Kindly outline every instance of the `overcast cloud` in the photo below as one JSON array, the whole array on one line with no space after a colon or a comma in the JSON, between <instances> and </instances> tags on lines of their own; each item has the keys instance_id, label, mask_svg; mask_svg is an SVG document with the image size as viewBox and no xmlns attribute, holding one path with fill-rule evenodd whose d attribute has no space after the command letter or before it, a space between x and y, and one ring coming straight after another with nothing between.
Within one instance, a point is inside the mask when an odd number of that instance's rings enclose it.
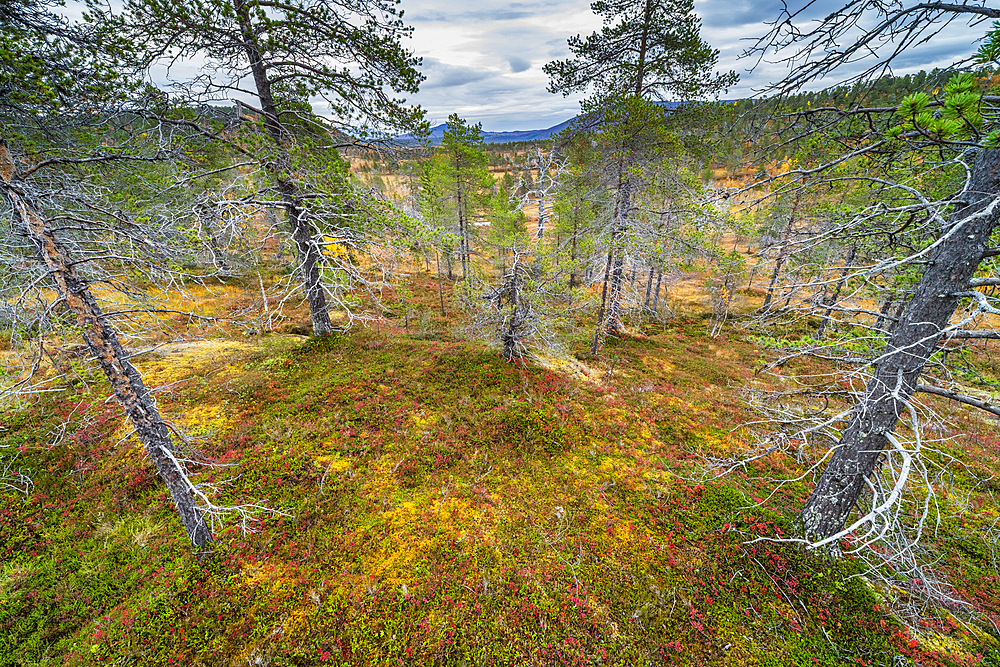
<instances>
[{"instance_id":1,"label":"overcast cloud","mask_svg":"<svg viewBox=\"0 0 1000 667\"><path fill-rule=\"evenodd\" d=\"M423 71L428 78L411 101L423 105L433 125L442 122L453 112L491 131L538 129L554 126L578 113L581 96L561 97L547 92L548 77L541 71L544 63L569 56L567 37L600 29L600 19L592 14L588 0L545 0L527 3L486 0L461 5L452 0L403 0L404 20L415 29L409 46L424 59ZM783 68L766 62L747 72L755 61L738 57L766 28L763 21L772 20L781 12L782 0L696 0L696 10L703 22L702 36L720 52L719 69L740 72L741 83L727 94L727 98L744 97L783 74ZM983 35L987 26L970 27L958 22L928 44L905 55L893 69L901 74L948 65L975 51L974 41ZM820 12L833 10L834 2L818 2ZM820 88L837 82L831 79L816 85Z\"/></svg>"},{"instance_id":2,"label":"overcast cloud","mask_svg":"<svg viewBox=\"0 0 1000 667\"><path fill-rule=\"evenodd\" d=\"M405 45L423 58L422 70L426 78L419 93L407 100L424 107L433 126L442 123L454 112L489 131L533 130L554 126L578 114L581 95L565 97L547 92L548 78L541 69L549 61L568 57L567 38L578 33L586 35L601 28L601 20L590 11L589 0L540 0L536 2L505 2L501 0L477 0L460 3L453 0L402 0L405 22L414 28L412 39ZM740 83L723 96L729 99L753 96L757 90L783 77L785 70L781 65L739 57L781 12L783 0L695 0L696 11L702 20L702 37L720 52L719 70L740 73ZM983 21L971 27L967 21L956 21L920 48L910 49L894 62L893 71L899 75L950 65L972 54L989 25ZM155 69L152 79L161 85L194 77L201 63L184 60L174 65L168 76L163 67ZM873 63L868 59L860 66L838 70L837 77L813 83L813 90L830 86ZM818 0L811 5L815 19L844 4L847 0ZM792 11L809 0L787 0ZM313 109L323 114L325 103L316 98Z\"/></svg>"}]
</instances>

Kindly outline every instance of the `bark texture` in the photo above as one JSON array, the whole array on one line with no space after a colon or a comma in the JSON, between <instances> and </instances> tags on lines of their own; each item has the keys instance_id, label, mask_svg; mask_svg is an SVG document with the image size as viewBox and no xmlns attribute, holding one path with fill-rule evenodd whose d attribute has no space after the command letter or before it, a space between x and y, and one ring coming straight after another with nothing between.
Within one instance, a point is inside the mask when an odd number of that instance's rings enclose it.
<instances>
[{"instance_id":1,"label":"bark texture","mask_svg":"<svg viewBox=\"0 0 1000 667\"><path fill-rule=\"evenodd\" d=\"M1000 192L1000 150L982 150L976 160L964 206L954 211L911 299L889 338L884 355L877 364L864 396L854 410L851 421L801 514L802 528L807 539L818 541L831 537L845 529L849 516L856 506L867 479L875 473L882 455L906 405L917 388L920 375L962 298L956 295L966 290L988 247L989 238L997 225L1000 208L995 202Z\"/></svg>"},{"instance_id":2,"label":"bark texture","mask_svg":"<svg viewBox=\"0 0 1000 667\"><path fill-rule=\"evenodd\" d=\"M13 164L6 146L0 142L0 173L5 197L48 269L60 296L73 314L91 354L97 361L111 384L115 397L123 409L172 496L179 515L192 543L197 547L203 547L212 540L211 531L196 503L196 497L185 474L174 456L174 446L169 432L138 371L129 361L113 328L104 316L90 291L87 283L77 272L70 258L37 209L20 190L14 180Z\"/></svg>"}]
</instances>

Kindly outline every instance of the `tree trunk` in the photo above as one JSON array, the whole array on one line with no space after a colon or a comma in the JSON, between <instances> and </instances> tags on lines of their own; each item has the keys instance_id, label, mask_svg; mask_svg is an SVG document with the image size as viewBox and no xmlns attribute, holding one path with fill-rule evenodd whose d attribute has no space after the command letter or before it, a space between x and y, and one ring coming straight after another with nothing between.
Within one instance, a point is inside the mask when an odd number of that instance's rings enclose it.
<instances>
[{"instance_id":1,"label":"tree trunk","mask_svg":"<svg viewBox=\"0 0 1000 667\"><path fill-rule=\"evenodd\" d=\"M257 37L250 21L248 8L243 0L236 0L235 5L241 32L258 96L264 116L264 125L276 148L277 160L265 162L264 167L277 181L288 225L296 247L298 264L304 291L309 303L314 335L328 335L333 331L324 290L321 283L318 248L312 239L312 232L300 200L298 184L286 175L291 158L286 149L284 128L281 123L272 92L271 85L257 42Z\"/></svg>"},{"instance_id":2,"label":"tree trunk","mask_svg":"<svg viewBox=\"0 0 1000 667\"><path fill-rule=\"evenodd\" d=\"M856 254L857 245L855 244L850 249L845 259L845 264L835 288L834 293L827 303L828 307L824 314L823 318L816 334L816 339L822 339L826 328L830 319L832 311L838 300L846 281Z\"/></svg>"},{"instance_id":3,"label":"tree trunk","mask_svg":"<svg viewBox=\"0 0 1000 667\"><path fill-rule=\"evenodd\" d=\"M574 214L574 223L571 241L571 270L569 282L569 288L571 289L577 285L575 269L577 257L576 258L577 246L577 237L576 220Z\"/></svg>"},{"instance_id":4,"label":"tree trunk","mask_svg":"<svg viewBox=\"0 0 1000 667\"><path fill-rule=\"evenodd\" d=\"M5 197L53 278L57 292L72 313L92 356L96 359L111 384L114 394L171 494L178 513L192 543L197 547L203 547L212 540L211 532L197 503L190 483L173 454L174 446L168 429L139 373L128 359L112 327L102 313L86 282L77 272L70 257L32 204L27 201L13 182L13 164L5 144L0 143L0 169Z\"/></svg>"},{"instance_id":5,"label":"tree trunk","mask_svg":"<svg viewBox=\"0 0 1000 667\"><path fill-rule=\"evenodd\" d=\"M621 302L624 270L624 249L625 237L628 231L628 225L630 209L631 179L625 178L621 184L616 208L615 233L612 240L616 256L614 268L611 274L611 287L609 297L609 303L605 319L602 324L607 334L612 335L618 334L621 329L621 320L622 306Z\"/></svg>"},{"instance_id":6,"label":"tree trunk","mask_svg":"<svg viewBox=\"0 0 1000 667\"><path fill-rule=\"evenodd\" d=\"M298 263L310 309L314 335L318 336L332 334L333 328L329 315L327 302L321 279L321 272L319 266L319 248L313 241L310 225L303 220L304 212L299 204L296 184L286 180L279 183L292 236L296 247Z\"/></svg>"},{"instance_id":7,"label":"tree trunk","mask_svg":"<svg viewBox=\"0 0 1000 667\"><path fill-rule=\"evenodd\" d=\"M775 265L763 305L764 310L768 308L773 298L773 293L780 275L781 269L787 258L791 235L794 224L796 211L801 195L801 191L796 195L783 236L782 243Z\"/></svg>"},{"instance_id":8,"label":"tree trunk","mask_svg":"<svg viewBox=\"0 0 1000 667\"><path fill-rule=\"evenodd\" d=\"M886 333L891 334L901 321L902 315L907 305L907 295L903 294L897 302L895 309L887 321L885 328Z\"/></svg>"},{"instance_id":9,"label":"tree trunk","mask_svg":"<svg viewBox=\"0 0 1000 667\"><path fill-rule=\"evenodd\" d=\"M645 294L644 307L643 305L644 310L649 310L649 302L651 294L652 281L655 270L650 267Z\"/></svg>"},{"instance_id":10,"label":"tree trunk","mask_svg":"<svg viewBox=\"0 0 1000 667\"><path fill-rule=\"evenodd\" d=\"M815 543L843 532L868 479L875 473L888 439L916 388L922 369L936 348L943 329L947 327L961 297L955 295L966 290L987 249L990 236L997 224L1000 211L996 198L1000 188L1000 150L981 150L975 163L964 207L952 213L945 234L931 254L929 263L898 324L894 328L881 359L877 364L864 396L854 410L851 421L800 516L805 537Z\"/></svg>"},{"instance_id":11,"label":"tree trunk","mask_svg":"<svg viewBox=\"0 0 1000 667\"><path fill-rule=\"evenodd\" d=\"M467 276L468 249L467 232L468 222L465 218L462 197L462 184L459 169L461 168L456 159L456 186L457 208L460 236L460 257L462 269L462 280L464 281Z\"/></svg>"},{"instance_id":12,"label":"tree trunk","mask_svg":"<svg viewBox=\"0 0 1000 667\"><path fill-rule=\"evenodd\" d=\"M508 298L513 307L501 337L503 348L502 354L506 360L512 362L521 357L521 352L524 342L523 338L524 328L530 310L527 303L522 303L523 297L520 290L521 272L516 258L510 273L511 277L508 287Z\"/></svg>"},{"instance_id":13,"label":"tree trunk","mask_svg":"<svg viewBox=\"0 0 1000 667\"><path fill-rule=\"evenodd\" d=\"M603 319L607 302L609 275L610 270L613 260L613 244L611 249L609 249L604 275L602 294L602 299L598 314L597 321L591 347L591 356L596 355L600 345Z\"/></svg>"},{"instance_id":14,"label":"tree trunk","mask_svg":"<svg viewBox=\"0 0 1000 667\"><path fill-rule=\"evenodd\" d=\"M658 303L660 295L660 289L663 273L662 269L659 269L655 289L655 294L654 298L653 311L658 313Z\"/></svg>"},{"instance_id":15,"label":"tree trunk","mask_svg":"<svg viewBox=\"0 0 1000 667\"><path fill-rule=\"evenodd\" d=\"M443 295L443 282L440 266L439 252L436 251L436 264L437 278L441 313L442 317L446 317L445 307ZM449 273L450 271L450 263L449 265Z\"/></svg>"},{"instance_id":16,"label":"tree trunk","mask_svg":"<svg viewBox=\"0 0 1000 667\"><path fill-rule=\"evenodd\" d=\"M622 295L624 271L624 258L620 253L615 260L614 268L611 275L611 289L609 297L609 306L606 318L605 331L610 335L618 335L621 330L622 300ZM620 248L619 253L624 252L624 248Z\"/></svg>"},{"instance_id":17,"label":"tree trunk","mask_svg":"<svg viewBox=\"0 0 1000 667\"><path fill-rule=\"evenodd\" d=\"M543 224L544 222L544 196L540 191L538 202L538 221L537 226L536 241L542 240L544 232Z\"/></svg>"},{"instance_id":18,"label":"tree trunk","mask_svg":"<svg viewBox=\"0 0 1000 667\"><path fill-rule=\"evenodd\" d=\"M645 75L645 62L647 50L649 32L652 19L652 13L654 8L654 4L652 0L645 0L644 12L639 51L636 66L636 76L633 94L637 97L642 97L644 90L643 84Z\"/></svg>"}]
</instances>

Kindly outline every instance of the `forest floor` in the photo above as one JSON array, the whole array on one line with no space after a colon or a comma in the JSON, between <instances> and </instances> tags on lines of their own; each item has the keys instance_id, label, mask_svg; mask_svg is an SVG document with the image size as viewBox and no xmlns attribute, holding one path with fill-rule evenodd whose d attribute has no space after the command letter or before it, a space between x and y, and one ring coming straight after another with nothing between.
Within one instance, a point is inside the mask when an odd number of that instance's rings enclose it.
<instances>
[{"instance_id":1,"label":"forest floor","mask_svg":"<svg viewBox=\"0 0 1000 667\"><path fill-rule=\"evenodd\" d=\"M762 354L750 335L731 329L709 338L710 318L693 296L674 318L634 327L630 335L611 340L596 360L584 354L590 337L582 321L561 362L508 364L493 350L450 334L450 318L426 318L389 331L358 328L323 340L286 333L164 346L135 360L190 457L205 462L196 480L214 488L213 503L244 508L221 518L210 550L194 554L162 486L101 381L45 394L29 405L0 407L0 467L9 485L0 494L0 665L843 665L1000 665L1000 598L995 537L1000 447L995 425L969 413L939 455L964 461L940 479L941 520L928 540L939 574L951 581L964 605L916 607L917 588L889 587L868 576L862 559L832 561L792 544L757 539L793 536L795 516L813 485L809 468L820 454L776 451L720 477L727 463L750 452L754 415L739 393L740 386L780 386L781 378L754 375ZM438 294L432 277L415 275L414 299L430 314Z\"/></svg>"}]
</instances>

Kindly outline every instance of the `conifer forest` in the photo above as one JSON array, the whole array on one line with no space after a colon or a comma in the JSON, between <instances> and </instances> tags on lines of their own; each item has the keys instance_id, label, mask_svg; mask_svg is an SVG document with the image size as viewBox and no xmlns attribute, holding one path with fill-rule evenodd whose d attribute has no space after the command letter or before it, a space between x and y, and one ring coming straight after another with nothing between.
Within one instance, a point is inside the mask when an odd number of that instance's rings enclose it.
<instances>
[{"instance_id":1,"label":"conifer forest","mask_svg":"<svg viewBox=\"0 0 1000 667\"><path fill-rule=\"evenodd\" d=\"M717 0L595 0L578 8L595 30L566 29L546 61L523 63L548 81L542 99L579 104L574 116L549 130L497 132L460 107L437 118L412 99L443 88L428 74L441 65L416 51L407 0L0 0L0 667L56 665L144 667L356 665L1000 667L1000 5L994 0L841 0L756 4L757 33L739 35L742 56L731 70L701 15Z\"/></svg>"}]
</instances>

